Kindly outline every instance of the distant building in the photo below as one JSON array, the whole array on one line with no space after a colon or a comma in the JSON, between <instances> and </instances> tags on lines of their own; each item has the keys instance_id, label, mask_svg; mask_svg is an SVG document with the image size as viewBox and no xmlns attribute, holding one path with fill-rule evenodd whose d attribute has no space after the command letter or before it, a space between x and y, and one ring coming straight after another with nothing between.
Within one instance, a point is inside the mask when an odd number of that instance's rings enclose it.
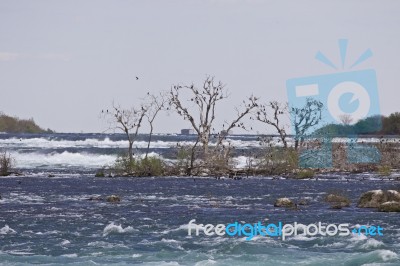
<instances>
[{"instance_id":1,"label":"distant building","mask_svg":"<svg viewBox=\"0 0 400 266\"><path fill-rule=\"evenodd\" d=\"M192 129L181 129L181 135L189 135L194 134L194 130Z\"/></svg>"},{"instance_id":2,"label":"distant building","mask_svg":"<svg viewBox=\"0 0 400 266\"><path fill-rule=\"evenodd\" d=\"M231 130L227 131L226 130L222 130L220 134L222 134L220 135L224 137L230 135L233 133Z\"/></svg>"}]
</instances>

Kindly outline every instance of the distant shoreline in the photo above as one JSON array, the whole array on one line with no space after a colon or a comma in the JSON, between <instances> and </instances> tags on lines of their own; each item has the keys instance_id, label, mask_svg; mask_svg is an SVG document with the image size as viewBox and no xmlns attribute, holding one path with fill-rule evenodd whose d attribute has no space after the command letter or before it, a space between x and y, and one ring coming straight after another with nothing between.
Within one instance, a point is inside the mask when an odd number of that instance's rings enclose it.
<instances>
[{"instance_id":1,"label":"distant shoreline","mask_svg":"<svg viewBox=\"0 0 400 266\"><path fill-rule=\"evenodd\" d=\"M26 119L21 119L17 117L13 117L2 113L0 113L0 132L11 133L54 133L54 131L50 129L46 130L37 125L33 119L34 118Z\"/></svg>"}]
</instances>

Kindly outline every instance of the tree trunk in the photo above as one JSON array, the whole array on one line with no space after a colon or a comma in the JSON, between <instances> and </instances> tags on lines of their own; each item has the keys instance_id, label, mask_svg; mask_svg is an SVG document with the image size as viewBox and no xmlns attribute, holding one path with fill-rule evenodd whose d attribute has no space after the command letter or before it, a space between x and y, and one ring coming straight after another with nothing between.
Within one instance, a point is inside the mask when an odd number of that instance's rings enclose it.
<instances>
[{"instance_id":1,"label":"tree trunk","mask_svg":"<svg viewBox=\"0 0 400 266\"><path fill-rule=\"evenodd\" d=\"M297 139L295 139L295 150L298 150L299 142L299 140Z\"/></svg>"},{"instance_id":2,"label":"tree trunk","mask_svg":"<svg viewBox=\"0 0 400 266\"><path fill-rule=\"evenodd\" d=\"M287 147L287 142L285 138L286 137L281 134L281 139L283 143L285 150Z\"/></svg>"},{"instance_id":3,"label":"tree trunk","mask_svg":"<svg viewBox=\"0 0 400 266\"><path fill-rule=\"evenodd\" d=\"M197 138L197 139L191 150L190 165L187 169L187 174L189 177L192 173L194 167L195 155L196 147L199 141L199 138Z\"/></svg>"},{"instance_id":4,"label":"tree trunk","mask_svg":"<svg viewBox=\"0 0 400 266\"><path fill-rule=\"evenodd\" d=\"M133 141L129 140L129 145L128 149L129 159L130 164L134 163L133 162Z\"/></svg>"},{"instance_id":5,"label":"tree trunk","mask_svg":"<svg viewBox=\"0 0 400 266\"><path fill-rule=\"evenodd\" d=\"M202 137L201 140L203 147L204 157L206 157L208 153L209 137L209 136L208 132L204 132Z\"/></svg>"},{"instance_id":6,"label":"tree trunk","mask_svg":"<svg viewBox=\"0 0 400 266\"><path fill-rule=\"evenodd\" d=\"M148 143L145 156L145 159L149 158L148 157L149 150L152 137L153 128L153 124L151 122L150 124L150 130Z\"/></svg>"},{"instance_id":7,"label":"tree trunk","mask_svg":"<svg viewBox=\"0 0 400 266\"><path fill-rule=\"evenodd\" d=\"M203 154L204 152L203 156L206 157L208 153L208 143L203 142Z\"/></svg>"}]
</instances>

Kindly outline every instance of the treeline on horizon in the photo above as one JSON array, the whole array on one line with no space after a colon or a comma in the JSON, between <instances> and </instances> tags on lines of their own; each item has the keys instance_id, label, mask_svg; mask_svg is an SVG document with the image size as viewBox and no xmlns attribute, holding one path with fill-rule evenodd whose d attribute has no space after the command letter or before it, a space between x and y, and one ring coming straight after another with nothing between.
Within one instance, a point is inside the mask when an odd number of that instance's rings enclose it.
<instances>
[{"instance_id":1,"label":"treeline on horizon","mask_svg":"<svg viewBox=\"0 0 400 266\"><path fill-rule=\"evenodd\" d=\"M46 130L37 125L33 119L34 118L26 119L20 119L16 117L12 117L7 115L3 113L0 113L0 132L13 133L54 133L52 130L48 129Z\"/></svg>"},{"instance_id":2,"label":"treeline on horizon","mask_svg":"<svg viewBox=\"0 0 400 266\"><path fill-rule=\"evenodd\" d=\"M319 135L345 136L352 135L400 135L400 112L395 112L388 116L378 115L365 118L360 120L353 125L347 124L331 124L324 126L316 131L315 133Z\"/></svg>"}]
</instances>

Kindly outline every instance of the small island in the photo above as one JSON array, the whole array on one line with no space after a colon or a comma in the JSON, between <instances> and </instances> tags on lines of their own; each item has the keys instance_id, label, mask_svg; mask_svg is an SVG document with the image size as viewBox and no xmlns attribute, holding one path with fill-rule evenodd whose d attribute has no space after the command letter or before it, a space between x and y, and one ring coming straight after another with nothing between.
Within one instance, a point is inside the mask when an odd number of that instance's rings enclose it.
<instances>
[{"instance_id":1,"label":"small island","mask_svg":"<svg viewBox=\"0 0 400 266\"><path fill-rule=\"evenodd\" d=\"M22 119L15 117L10 116L0 112L0 132L13 133L54 133L52 130L48 129L46 130L37 125L33 119L34 118L26 119Z\"/></svg>"}]
</instances>

